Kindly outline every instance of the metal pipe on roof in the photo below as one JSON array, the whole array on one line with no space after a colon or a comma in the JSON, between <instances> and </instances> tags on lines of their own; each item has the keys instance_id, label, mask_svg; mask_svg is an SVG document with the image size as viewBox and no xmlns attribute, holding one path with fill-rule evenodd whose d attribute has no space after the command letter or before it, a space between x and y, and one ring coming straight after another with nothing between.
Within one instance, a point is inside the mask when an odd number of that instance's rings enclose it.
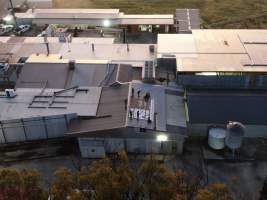
<instances>
[{"instance_id":1,"label":"metal pipe on roof","mask_svg":"<svg viewBox=\"0 0 267 200\"><path fill-rule=\"evenodd\" d=\"M11 8L11 13L13 17L15 25L15 30L17 30L18 29L18 25L16 20L15 11L14 13L14 8L12 0L9 0Z\"/></svg>"},{"instance_id":2,"label":"metal pipe on roof","mask_svg":"<svg viewBox=\"0 0 267 200\"><path fill-rule=\"evenodd\" d=\"M49 56L50 52L49 46L48 42L45 43L47 51L47 56Z\"/></svg>"},{"instance_id":3,"label":"metal pipe on roof","mask_svg":"<svg viewBox=\"0 0 267 200\"><path fill-rule=\"evenodd\" d=\"M93 42L92 44L92 50L94 53L95 50L95 46Z\"/></svg>"}]
</instances>

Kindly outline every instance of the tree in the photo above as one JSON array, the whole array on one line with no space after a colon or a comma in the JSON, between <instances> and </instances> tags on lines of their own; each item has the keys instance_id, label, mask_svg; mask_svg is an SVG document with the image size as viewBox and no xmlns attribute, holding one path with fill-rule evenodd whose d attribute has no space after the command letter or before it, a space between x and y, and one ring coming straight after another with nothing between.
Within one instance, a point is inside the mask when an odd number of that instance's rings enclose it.
<instances>
[{"instance_id":1,"label":"tree","mask_svg":"<svg viewBox=\"0 0 267 200\"><path fill-rule=\"evenodd\" d=\"M122 194L123 199L136 199L139 195L140 191L140 187L138 183L137 175L132 169L130 166L129 160L127 155L125 151L119 153L113 164L113 167L117 176L117 181L120 194Z\"/></svg>"},{"instance_id":2,"label":"tree","mask_svg":"<svg viewBox=\"0 0 267 200\"><path fill-rule=\"evenodd\" d=\"M197 195L196 200L215 200L215 196L212 192L207 189L203 189L199 190L199 191Z\"/></svg>"},{"instance_id":3,"label":"tree","mask_svg":"<svg viewBox=\"0 0 267 200\"><path fill-rule=\"evenodd\" d=\"M103 200L110 199L119 200L132 199L136 196L138 186L136 177L133 171L130 167L127 155L125 152L120 152L113 163L111 159L105 158L102 160L93 163L90 167L88 171L88 179L91 186L94 192L94 198L98 200Z\"/></svg>"},{"instance_id":4,"label":"tree","mask_svg":"<svg viewBox=\"0 0 267 200\"><path fill-rule=\"evenodd\" d=\"M20 189L22 185L22 183L21 178L19 173L17 170L9 169L4 169L0 171L0 199L7 200L20 199Z\"/></svg>"},{"instance_id":5,"label":"tree","mask_svg":"<svg viewBox=\"0 0 267 200\"><path fill-rule=\"evenodd\" d=\"M154 156L151 156L151 158L142 164L139 170L140 184L141 182L143 196L151 200L166 200L175 199L176 197L175 184L175 177L173 173L162 164L161 164L156 160L155 160Z\"/></svg>"},{"instance_id":6,"label":"tree","mask_svg":"<svg viewBox=\"0 0 267 200\"><path fill-rule=\"evenodd\" d=\"M52 187L52 196L54 200L65 200L73 191L76 187L75 180L73 175L69 169L65 168L61 168L55 172L55 180Z\"/></svg>"},{"instance_id":7,"label":"tree","mask_svg":"<svg viewBox=\"0 0 267 200\"><path fill-rule=\"evenodd\" d=\"M221 184L213 184L204 189L199 190L198 194L197 195L196 200L233 200L233 199L230 192L226 186L227 185Z\"/></svg>"},{"instance_id":8,"label":"tree","mask_svg":"<svg viewBox=\"0 0 267 200\"><path fill-rule=\"evenodd\" d=\"M263 185L262 189L260 193L260 196L259 200L267 200L267 178L266 178Z\"/></svg>"},{"instance_id":9,"label":"tree","mask_svg":"<svg viewBox=\"0 0 267 200\"><path fill-rule=\"evenodd\" d=\"M114 171L112 167L111 161L107 158L104 159L96 162L95 162L91 165L88 171L88 179L91 186L94 191L94 198L98 200L104 200L108 199L112 200L121 199L120 195L118 191L118 185L116 182L116 178L117 174Z\"/></svg>"},{"instance_id":10,"label":"tree","mask_svg":"<svg viewBox=\"0 0 267 200\"><path fill-rule=\"evenodd\" d=\"M0 199L3 200L16 200L20 199L25 200L23 199L31 200L40 199L38 200L47 199L47 195L42 188L41 181L41 175L35 170L25 170L19 171L12 169L2 169L0 172Z\"/></svg>"},{"instance_id":11,"label":"tree","mask_svg":"<svg viewBox=\"0 0 267 200\"><path fill-rule=\"evenodd\" d=\"M38 200L47 199L47 194L45 193L41 184L41 180L42 181L40 173L38 171L34 170L26 171L28 170L22 170L21 173L23 198L21 199L33 200L40 199Z\"/></svg>"},{"instance_id":12,"label":"tree","mask_svg":"<svg viewBox=\"0 0 267 200\"><path fill-rule=\"evenodd\" d=\"M191 176L186 172L181 170L177 170L175 174L175 185L177 197L179 199L193 199L200 186L200 179L199 177Z\"/></svg>"}]
</instances>

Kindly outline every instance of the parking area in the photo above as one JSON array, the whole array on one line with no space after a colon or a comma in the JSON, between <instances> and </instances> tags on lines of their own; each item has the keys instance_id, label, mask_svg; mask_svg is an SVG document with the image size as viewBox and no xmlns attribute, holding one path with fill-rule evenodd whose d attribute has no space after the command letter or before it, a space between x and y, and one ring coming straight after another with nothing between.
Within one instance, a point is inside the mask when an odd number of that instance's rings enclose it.
<instances>
[{"instance_id":1,"label":"parking area","mask_svg":"<svg viewBox=\"0 0 267 200\"><path fill-rule=\"evenodd\" d=\"M260 153L261 157L254 157L254 159L246 160L234 160L212 159L206 159L202 152L205 145L202 140L195 139L186 141L183 155L179 156L164 156L160 155L156 157L165 163L170 169L182 169L194 175L202 177L202 184L218 183L224 183L230 188L234 195L236 200L257 200L264 180L267 176L267 162L265 158L267 158L266 151ZM44 178L44 182L48 187L53 180L53 174L55 170L61 167L66 167L74 171L78 170L83 166L88 166L93 160L80 158L79 153L73 141L58 142L41 143L30 147L32 145L27 145L22 148L14 148L9 149L9 152L1 153L0 158L0 168L9 167L19 169L36 169L40 171ZM255 145L266 141L264 140L258 140L250 142L246 141L243 148L247 149L251 154L258 155L257 152L262 151L262 146L257 147ZM140 165L141 162L149 156L141 155L128 155L133 165ZM248 142L250 145L246 146Z\"/></svg>"}]
</instances>

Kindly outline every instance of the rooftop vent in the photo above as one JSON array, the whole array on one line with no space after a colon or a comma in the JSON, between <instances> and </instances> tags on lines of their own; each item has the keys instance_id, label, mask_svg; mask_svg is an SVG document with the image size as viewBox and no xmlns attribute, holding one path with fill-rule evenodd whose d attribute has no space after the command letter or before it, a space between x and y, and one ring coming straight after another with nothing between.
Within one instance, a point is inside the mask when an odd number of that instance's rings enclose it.
<instances>
[{"instance_id":1,"label":"rooftop vent","mask_svg":"<svg viewBox=\"0 0 267 200\"><path fill-rule=\"evenodd\" d=\"M7 98L12 98L16 96L15 90L13 89L5 89L5 94Z\"/></svg>"},{"instance_id":2,"label":"rooftop vent","mask_svg":"<svg viewBox=\"0 0 267 200\"><path fill-rule=\"evenodd\" d=\"M152 54L156 53L155 52L155 46L153 45L149 45L149 52Z\"/></svg>"},{"instance_id":3,"label":"rooftop vent","mask_svg":"<svg viewBox=\"0 0 267 200\"><path fill-rule=\"evenodd\" d=\"M70 60L69 63L69 70L74 70L75 68L75 60Z\"/></svg>"}]
</instances>

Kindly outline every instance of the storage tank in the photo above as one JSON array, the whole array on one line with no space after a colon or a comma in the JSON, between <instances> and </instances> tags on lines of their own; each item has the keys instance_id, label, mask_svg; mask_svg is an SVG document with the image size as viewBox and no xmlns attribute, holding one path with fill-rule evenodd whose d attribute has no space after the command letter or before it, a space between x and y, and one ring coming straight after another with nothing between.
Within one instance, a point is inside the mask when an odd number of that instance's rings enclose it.
<instances>
[{"instance_id":1,"label":"storage tank","mask_svg":"<svg viewBox=\"0 0 267 200\"><path fill-rule=\"evenodd\" d=\"M215 128L210 128L209 130L208 139L208 143L210 147L217 150L222 149L225 147L225 143L226 131L224 128L214 127Z\"/></svg>"},{"instance_id":2,"label":"storage tank","mask_svg":"<svg viewBox=\"0 0 267 200\"><path fill-rule=\"evenodd\" d=\"M227 125L227 129L225 142L226 146L232 150L234 150L240 148L242 144L242 140L244 135L245 129L244 125L238 122L229 122Z\"/></svg>"}]
</instances>

